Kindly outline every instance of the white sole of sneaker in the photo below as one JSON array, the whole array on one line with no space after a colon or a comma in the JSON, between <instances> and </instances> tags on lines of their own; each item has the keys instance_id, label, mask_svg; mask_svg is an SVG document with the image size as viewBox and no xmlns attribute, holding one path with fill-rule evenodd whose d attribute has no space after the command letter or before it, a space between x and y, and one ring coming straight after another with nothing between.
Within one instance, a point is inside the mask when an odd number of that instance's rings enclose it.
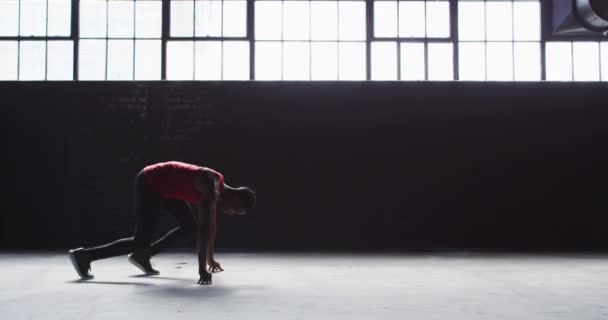
<instances>
[{"instance_id":1,"label":"white sole of sneaker","mask_svg":"<svg viewBox=\"0 0 608 320\"><path fill-rule=\"evenodd\" d=\"M95 278L92 276L88 276L82 273L81 272L78 265L77 260L74 253L70 250L68 253L68 255L73 266L76 271L81 278L85 280Z\"/></svg>"},{"instance_id":2,"label":"white sole of sneaker","mask_svg":"<svg viewBox=\"0 0 608 320\"><path fill-rule=\"evenodd\" d=\"M138 263L135 259L134 260L130 254L128 257L128 261L142 271L144 274L149 275L159 275L159 272L147 272L145 268Z\"/></svg>"}]
</instances>

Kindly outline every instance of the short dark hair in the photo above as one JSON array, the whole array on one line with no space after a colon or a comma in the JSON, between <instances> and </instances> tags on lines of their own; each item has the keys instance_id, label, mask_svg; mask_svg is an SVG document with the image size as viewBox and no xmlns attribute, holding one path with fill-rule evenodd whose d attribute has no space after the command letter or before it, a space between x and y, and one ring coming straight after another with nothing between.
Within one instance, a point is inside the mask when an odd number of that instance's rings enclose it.
<instances>
[{"instance_id":1,"label":"short dark hair","mask_svg":"<svg viewBox=\"0 0 608 320\"><path fill-rule=\"evenodd\" d=\"M251 188L245 187L242 187L238 188L238 197L240 202L244 208L244 209L248 210L254 208L256 204L256 193Z\"/></svg>"}]
</instances>

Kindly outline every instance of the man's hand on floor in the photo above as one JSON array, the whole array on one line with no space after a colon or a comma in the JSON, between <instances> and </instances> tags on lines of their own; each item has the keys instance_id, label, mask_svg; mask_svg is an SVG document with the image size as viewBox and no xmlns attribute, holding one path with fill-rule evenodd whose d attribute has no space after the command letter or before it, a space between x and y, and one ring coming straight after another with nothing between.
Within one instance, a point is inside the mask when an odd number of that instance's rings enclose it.
<instances>
[{"instance_id":1,"label":"man's hand on floor","mask_svg":"<svg viewBox=\"0 0 608 320\"><path fill-rule=\"evenodd\" d=\"M212 274L208 272L205 270L199 272L200 278L198 282L198 284L203 285L208 285L212 284Z\"/></svg>"},{"instance_id":2,"label":"man's hand on floor","mask_svg":"<svg viewBox=\"0 0 608 320\"><path fill-rule=\"evenodd\" d=\"M224 271L224 270L218 262L214 260L210 260L209 265L209 270L211 273L215 273L219 272Z\"/></svg>"}]
</instances>

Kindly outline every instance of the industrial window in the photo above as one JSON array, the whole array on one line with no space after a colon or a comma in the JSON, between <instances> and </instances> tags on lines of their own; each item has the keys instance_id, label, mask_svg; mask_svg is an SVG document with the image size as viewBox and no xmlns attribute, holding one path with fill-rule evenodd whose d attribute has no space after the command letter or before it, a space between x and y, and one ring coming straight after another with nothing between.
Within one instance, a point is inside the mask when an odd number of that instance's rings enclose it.
<instances>
[{"instance_id":1,"label":"industrial window","mask_svg":"<svg viewBox=\"0 0 608 320\"><path fill-rule=\"evenodd\" d=\"M547 42L546 47L547 80L560 81L608 81L608 42L590 42Z\"/></svg>"},{"instance_id":2,"label":"industrial window","mask_svg":"<svg viewBox=\"0 0 608 320\"><path fill-rule=\"evenodd\" d=\"M71 29L71 0L1 0L0 5L0 80L73 80L73 41L70 41Z\"/></svg>"},{"instance_id":3,"label":"industrial window","mask_svg":"<svg viewBox=\"0 0 608 320\"><path fill-rule=\"evenodd\" d=\"M194 1L182 0L171 0L170 17L170 37L167 48L167 79L172 80L250 80L250 75L250 46L247 36L247 2L243 0L198 0Z\"/></svg>"},{"instance_id":4,"label":"industrial window","mask_svg":"<svg viewBox=\"0 0 608 320\"><path fill-rule=\"evenodd\" d=\"M492 81L608 81L608 44L590 36L582 40L568 37L563 41L541 31L541 13L548 10L542 0L166 0L0 0L0 80L314 80L399 80L412 81L435 80Z\"/></svg>"},{"instance_id":5,"label":"industrial window","mask_svg":"<svg viewBox=\"0 0 608 320\"><path fill-rule=\"evenodd\" d=\"M454 80L453 54L453 44L451 28L450 1L412 1L408 0L392 1L376 0L373 4L374 15L373 20L373 38L371 46L371 80Z\"/></svg>"},{"instance_id":6,"label":"industrial window","mask_svg":"<svg viewBox=\"0 0 608 320\"><path fill-rule=\"evenodd\" d=\"M362 1L290 1L256 0L255 7L255 79L260 80L366 80L366 3Z\"/></svg>"},{"instance_id":7,"label":"industrial window","mask_svg":"<svg viewBox=\"0 0 608 320\"><path fill-rule=\"evenodd\" d=\"M80 0L79 55L78 60L79 80L161 80L161 50L162 2L158 0L130 0L114 1Z\"/></svg>"},{"instance_id":8,"label":"industrial window","mask_svg":"<svg viewBox=\"0 0 608 320\"><path fill-rule=\"evenodd\" d=\"M537 81L542 79L541 42L541 13L539 1L459 1L459 72L461 80L520 81Z\"/></svg>"}]
</instances>

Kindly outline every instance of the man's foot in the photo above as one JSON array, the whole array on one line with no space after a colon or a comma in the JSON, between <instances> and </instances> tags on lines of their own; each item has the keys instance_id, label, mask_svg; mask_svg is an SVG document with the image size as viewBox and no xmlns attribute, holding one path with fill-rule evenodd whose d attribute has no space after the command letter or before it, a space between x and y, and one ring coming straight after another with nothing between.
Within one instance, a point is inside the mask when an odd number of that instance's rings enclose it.
<instances>
[{"instance_id":1,"label":"man's foot","mask_svg":"<svg viewBox=\"0 0 608 320\"><path fill-rule=\"evenodd\" d=\"M150 262L150 255L146 254L142 252L136 252L136 253L129 254L128 259L132 264L138 268L147 275L158 275L159 271L154 269L151 263Z\"/></svg>"},{"instance_id":2,"label":"man's foot","mask_svg":"<svg viewBox=\"0 0 608 320\"><path fill-rule=\"evenodd\" d=\"M69 250L68 255L76 271L82 279L91 279L95 277L90 272L90 265L91 261L89 255L85 252L83 248L76 248L78 249Z\"/></svg>"}]
</instances>

